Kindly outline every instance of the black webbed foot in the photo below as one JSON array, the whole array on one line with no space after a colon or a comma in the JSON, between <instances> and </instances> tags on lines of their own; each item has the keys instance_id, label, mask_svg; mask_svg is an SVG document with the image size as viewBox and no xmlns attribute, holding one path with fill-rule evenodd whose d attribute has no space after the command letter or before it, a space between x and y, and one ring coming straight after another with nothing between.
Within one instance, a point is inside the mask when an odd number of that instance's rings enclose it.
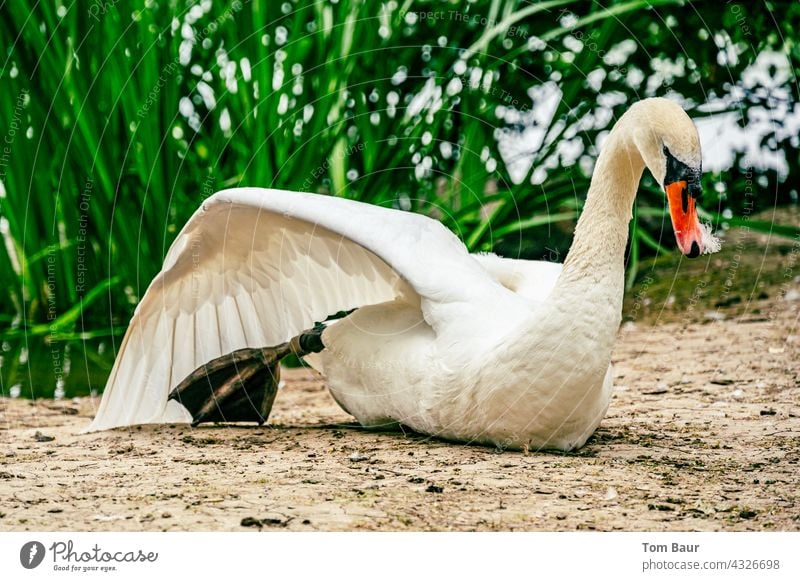
<instances>
[{"instance_id":1,"label":"black webbed foot","mask_svg":"<svg viewBox=\"0 0 800 581\"><path fill-rule=\"evenodd\" d=\"M193 427L203 422L255 422L262 424L268 419L277 391L280 378L280 361L291 352L299 357L325 349L320 337L325 326L319 325L313 329L295 337L291 341L272 347L254 349L248 348L238 350L213 360L199 367L181 382L169 395L169 399L178 401L191 413Z\"/></svg>"},{"instance_id":2,"label":"black webbed foot","mask_svg":"<svg viewBox=\"0 0 800 581\"><path fill-rule=\"evenodd\" d=\"M279 360L289 353L288 342L274 348L256 349L242 349L213 360L194 371L170 393L169 398L178 401L191 413L193 427L202 422L241 422L252 421L262 424L268 419L277 391L280 375Z\"/></svg>"}]
</instances>

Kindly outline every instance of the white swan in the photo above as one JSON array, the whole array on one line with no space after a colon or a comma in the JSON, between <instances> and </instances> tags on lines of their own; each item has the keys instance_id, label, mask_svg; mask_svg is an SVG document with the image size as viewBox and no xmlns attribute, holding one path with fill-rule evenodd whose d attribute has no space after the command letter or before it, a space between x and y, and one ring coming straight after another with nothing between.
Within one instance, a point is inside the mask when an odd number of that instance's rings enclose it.
<instances>
[{"instance_id":1,"label":"white swan","mask_svg":"<svg viewBox=\"0 0 800 581\"><path fill-rule=\"evenodd\" d=\"M333 197L257 188L225 189L206 200L188 222L168 252L162 272L153 281L138 307L122 343L90 431L134 424L208 420L266 420L275 394L277 360L287 353L314 354L314 365L322 370L335 400L366 427L401 423L417 431L450 439L518 449L574 449L583 445L605 415L612 392L611 354L621 317L625 248L633 201L645 165L666 191L679 249L688 256L718 250L718 242L698 220L694 203L700 192L701 155L697 131L681 107L665 99L648 99L635 104L618 122L603 145L569 254L563 265L469 254L462 243L439 223L427 217ZM308 331L317 322L350 309L358 309L334 324Z\"/></svg>"}]
</instances>

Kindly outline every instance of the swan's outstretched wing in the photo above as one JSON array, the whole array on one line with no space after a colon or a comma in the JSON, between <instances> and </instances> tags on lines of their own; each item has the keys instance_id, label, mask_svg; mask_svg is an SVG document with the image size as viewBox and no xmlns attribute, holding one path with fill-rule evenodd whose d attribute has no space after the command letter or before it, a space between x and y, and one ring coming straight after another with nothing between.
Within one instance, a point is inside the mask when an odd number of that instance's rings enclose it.
<instances>
[{"instance_id":1,"label":"swan's outstretched wing","mask_svg":"<svg viewBox=\"0 0 800 581\"><path fill-rule=\"evenodd\" d=\"M276 345L338 312L404 297L419 304L426 320L437 333L450 321L469 316L465 309L490 300L502 287L468 254L461 241L439 223L423 216L332 197L256 188L240 188L220 192L205 201L179 234L166 256L164 266L140 302L121 345L90 431L135 424L190 421L189 413L178 403L167 400L168 392L198 366L237 349Z\"/></svg>"}]
</instances>

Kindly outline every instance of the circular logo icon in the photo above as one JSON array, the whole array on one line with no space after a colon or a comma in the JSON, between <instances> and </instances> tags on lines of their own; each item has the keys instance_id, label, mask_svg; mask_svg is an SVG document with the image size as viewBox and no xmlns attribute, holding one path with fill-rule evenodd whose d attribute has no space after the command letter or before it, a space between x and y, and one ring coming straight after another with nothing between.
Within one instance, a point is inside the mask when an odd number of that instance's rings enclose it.
<instances>
[{"instance_id":1,"label":"circular logo icon","mask_svg":"<svg viewBox=\"0 0 800 581\"><path fill-rule=\"evenodd\" d=\"M45 556L45 548L43 544L37 541L30 541L23 545L20 551L20 561L23 567L27 569L33 569L40 565Z\"/></svg>"}]
</instances>

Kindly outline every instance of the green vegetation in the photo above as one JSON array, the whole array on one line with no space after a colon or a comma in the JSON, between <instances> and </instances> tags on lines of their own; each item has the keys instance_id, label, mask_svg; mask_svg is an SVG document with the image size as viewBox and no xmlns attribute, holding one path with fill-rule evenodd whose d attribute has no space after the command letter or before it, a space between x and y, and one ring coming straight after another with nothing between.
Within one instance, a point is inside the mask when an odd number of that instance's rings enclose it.
<instances>
[{"instance_id":1,"label":"green vegetation","mask_svg":"<svg viewBox=\"0 0 800 581\"><path fill-rule=\"evenodd\" d=\"M800 48L789 25L800 17L798 3L687 3L677 0L575 1L520 2L513 0L417 2L218 0L99 0L81 4L20 0L0 6L0 43L5 49L0 66L0 281L0 334L3 340L2 393L17 382L34 383L29 361L38 348L61 362L84 352L64 377L100 388L114 348L99 342L117 339L179 229L204 198L221 188L250 185L320 192L420 212L439 218L475 250L496 250L504 255L562 259L588 184L597 139L634 99L655 95L680 96L693 117L728 112L742 127L797 106ZM717 228L746 221L752 211L797 202L798 138L776 118L762 145L785 159L781 172L751 164L742 153L724 174L706 174L704 209ZM662 192L646 179L633 226L628 280L634 281L642 260L673 246ZM751 227L797 234L797 225L757 222ZM766 54L775 58L748 76L749 67Z\"/></svg>"}]
</instances>

